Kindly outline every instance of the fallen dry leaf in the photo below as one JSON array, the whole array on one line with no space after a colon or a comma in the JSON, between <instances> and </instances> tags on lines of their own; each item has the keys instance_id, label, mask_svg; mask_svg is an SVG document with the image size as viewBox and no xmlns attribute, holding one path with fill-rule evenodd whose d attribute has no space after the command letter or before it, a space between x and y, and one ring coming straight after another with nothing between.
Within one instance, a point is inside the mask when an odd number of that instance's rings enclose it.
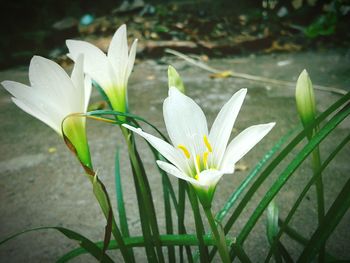
<instances>
[{"instance_id":1,"label":"fallen dry leaf","mask_svg":"<svg viewBox=\"0 0 350 263\"><path fill-rule=\"evenodd\" d=\"M212 78L225 78L232 77L233 73L234 72L230 71L226 70L228 71L223 71L216 73L210 74L209 77Z\"/></svg>"}]
</instances>

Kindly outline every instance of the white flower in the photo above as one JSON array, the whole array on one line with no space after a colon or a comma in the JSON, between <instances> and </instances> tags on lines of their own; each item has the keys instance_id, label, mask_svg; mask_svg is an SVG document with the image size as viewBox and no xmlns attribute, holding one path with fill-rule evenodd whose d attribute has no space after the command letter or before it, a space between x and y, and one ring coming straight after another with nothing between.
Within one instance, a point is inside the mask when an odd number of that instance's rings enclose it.
<instances>
[{"instance_id":1,"label":"white flower","mask_svg":"<svg viewBox=\"0 0 350 263\"><path fill-rule=\"evenodd\" d=\"M114 110L125 112L127 108L127 87L128 79L132 71L135 59L136 52L137 40L134 41L128 54L128 48L126 26L122 24L116 32L113 37L110 44L107 55L95 46L85 41L73 40L67 40L66 44L69 50L68 56L75 61L80 53L84 54L84 70L103 90L107 96Z\"/></svg>"},{"instance_id":2,"label":"white flower","mask_svg":"<svg viewBox=\"0 0 350 263\"><path fill-rule=\"evenodd\" d=\"M175 88L171 86L168 98L164 100L163 109L164 119L169 136L173 145L170 144L154 136L146 133L127 124L122 124L126 127L142 136L170 162L157 161L158 166L165 171L179 178L187 181L193 185L203 205L210 205L217 184L222 175L234 172L234 165L238 161L251 149L271 130L275 123L262 124L249 127L236 136L227 146L233 126L246 94L247 90L243 89L234 94L228 102L223 107L216 118L209 133L208 130L207 121L203 112L199 106L190 98L183 94Z\"/></svg>"},{"instance_id":3,"label":"white flower","mask_svg":"<svg viewBox=\"0 0 350 263\"><path fill-rule=\"evenodd\" d=\"M34 56L31 60L29 68L29 78L31 86L24 85L24 84L12 81L4 81L1 83L7 91L13 95L12 99L15 104L24 111L48 125L61 136L63 136L62 129L81 156L86 155L86 150L85 118L75 117L77 118L67 118L62 128L63 120L68 116L75 113L85 113L87 109L91 91L91 81L89 77L84 78L83 67L83 58L81 54L77 60L70 78L67 74L59 65L52 61L39 56ZM83 157L88 163L88 156Z\"/></svg>"}]
</instances>

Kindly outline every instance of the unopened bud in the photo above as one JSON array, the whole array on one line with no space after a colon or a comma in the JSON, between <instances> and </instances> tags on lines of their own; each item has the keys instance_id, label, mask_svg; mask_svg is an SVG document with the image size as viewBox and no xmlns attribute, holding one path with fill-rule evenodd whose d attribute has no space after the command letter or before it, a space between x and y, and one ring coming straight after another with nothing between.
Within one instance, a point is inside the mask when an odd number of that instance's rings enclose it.
<instances>
[{"instance_id":1,"label":"unopened bud","mask_svg":"<svg viewBox=\"0 0 350 263\"><path fill-rule=\"evenodd\" d=\"M183 93L185 93L185 88L182 80L180 76L176 70L175 68L170 65L169 64L168 71L168 84L170 89L170 87L174 87L176 88Z\"/></svg>"},{"instance_id":2,"label":"unopened bud","mask_svg":"<svg viewBox=\"0 0 350 263\"><path fill-rule=\"evenodd\" d=\"M296 99L297 111L304 126L308 125L314 121L316 116L316 112L315 99L314 92L311 80L306 70L303 70L303 71L298 78L296 86L296 95L295 93Z\"/></svg>"}]
</instances>

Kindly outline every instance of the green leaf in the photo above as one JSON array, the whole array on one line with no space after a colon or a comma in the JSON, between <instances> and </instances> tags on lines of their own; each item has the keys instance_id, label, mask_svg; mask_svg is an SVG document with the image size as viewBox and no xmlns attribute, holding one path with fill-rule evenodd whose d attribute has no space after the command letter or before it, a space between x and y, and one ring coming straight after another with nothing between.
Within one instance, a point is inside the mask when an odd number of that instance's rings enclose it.
<instances>
[{"instance_id":1,"label":"green leaf","mask_svg":"<svg viewBox=\"0 0 350 263\"><path fill-rule=\"evenodd\" d=\"M121 127L124 136L128 146L128 150L132 168L135 184L136 188L140 195L138 195L139 209L142 209L144 213L140 210L141 221L145 218L148 222L153 235L152 235L150 244L154 244L157 254L159 262L164 262L164 256L160 244L159 235L160 237L159 231L156 213L155 210L151 190L144 167L141 159L136 148L135 139L132 132L125 128L126 127ZM147 230L144 227L143 230Z\"/></svg>"},{"instance_id":2,"label":"green leaf","mask_svg":"<svg viewBox=\"0 0 350 263\"><path fill-rule=\"evenodd\" d=\"M198 246L199 242L196 235L190 235L160 235L161 246ZM131 237L125 238L125 245L128 247L145 247L147 242L143 236L135 236ZM77 248L72 250L63 256L62 258L65 258L65 261L59 261L61 262L65 262L78 256L88 252L83 248ZM206 246L211 246L215 245L215 240L209 235L203 236L203 241ZM119 249L118 245L113 239L107 249ZM231 239L226 239L227 245L231 245L234 243ZM99 248L103 246L103 242L96 242L96 246Z\"/></svg>"},{"instance_id":3,"label":"green leaf","mask_svg":"<svg viewBox=\"0 0 350 263\"><path fill-rule=\"evenodd\" d=\"M332 105L315 120L315 122L307 127L301 132L295 136L293 140L278 154L264 170L259 176L250 188L241 201L226 223L224 229L226 234L230 230L232 226L239 216L244 209L251 198L269 175L275 168L292 150L306 135L308 131L312 129L317 125L324 120L335 111L345 103L349 101L350 97L350 93L343 96L336 102Z\"/></svg>"},{"instance_id":4,"label":"green leaf","mask_svg":"<svg viewBox=\"0 0 350 263\"><path fill-rule=\"evenodd\" d=\"M0 240L0 245L1 245L14 238L26 233L35 231L51 229L56 230L60 232L68 238L77 242L84 251L87 252L97 259L97 260L102 262L109 263L113 262L113 261L107 254L103 253L102 246L99 246L87 238L80 234L72 230L66 228L60 227L53 227L49 226L47 227L42 227L25 230L21 232L15 234L1 241ZM66 262L64 258L61 258L63 259L58 261L59 262Z\"/></svg>"},{"instance_id":5,"label":"green leaf","mask_svg":"<svg viewBox=\"0 0 350 263\"><path fill-rule=\"evenodd\" d=\"M232 194L225 203L224 207L218 212L216 216L216 220L221 222L235 203L236 201L248 186L250 183L258 174L267 163L271 160L275 153L279 151L281 148L291 137L299 128L298 126L298 129L294 129L290 131L277 142L264 156L249 174Z\"/></svg>"},{"instance_id":6,"label":"green leaf","mask_svg":"<svg viewBox=\"0 0 350 263\"><path fill-rule=\"evenodd\" d=\"M275 183L271 187L267 192L247 222L238 236L237 239L239 243L243 243L246 238L267 206L273 198L280 190L294 172L300 165L319 143L325 139L332 130L343 120L350 114L350 107L346 105L343 109L339 112L329 121L325 125L310 141L297 155L283 171L280 175Z\"/></svg>"},{"instance_id":7,"label":"green leaf","mask_svg":"<svg viewBox=\"0 0 350 263\"><path fill-rule=\"evenodd\" d=\"M234 243L230 246L232 247L230 255L232 261L234 255L235 255L239 258L240 262L245 263L250 263L251 261L248 256L240 245L236 243Z\"/></svg>"},{"instance_id":8,"label":"green leaf","mask_svg":"<svg viewBox=\"0 0 350 263\"><path fill-rule=\"evenodd\" d=\"M120 165L119 156L120 156L119 152L119 148L117 148L115 159L115 179L116 195L116 199L118 207L118 212L120 224L121 231L124 237L128 237L130 235L128 225L126 213L124 204L124 200L122 187L120 169Z\"/></svg>"},{"instance_id":9,"label":"green leaf","mask_svg":"<svg viewBox=\"0 0 350 263\"><path fill-rule=\"evenodd\" d=\"M124 237L128 237L130 236L129 231L126 213L125 209L124 202L122 187L120 169L120 163L119 156L120 156L119 152L119 148L117 148L115 160L115 177L116 195L119 219L120 224L121 232ZM134 254L132 249L129 249L129 254L133 262L135 261Z\"/></svg>"},{"instance_id":10,"label":"green leaf","mask_svg":"<svg viewBox=\"0 0 350 263\"><path fill-rule=\"evenodd\" d=\"M291 130L278 141L265 155L238 187L231 195L226 202L223 208L217 213L216 218L217 221L222 222L224 218L228 213L231 208L232 208L236 201L239 197L249 185L251 181L255 178L264 167L274 156L275 153L279 151L282 147L291 137L293 134L301 128L298 127L292 130ZM215 246L210 252L210 259L211 261L214 257L217 250Z\"/></svg>"},{"instance_id":11,"label":"green leaf","mask_svg":"<svg viewBox=\"0 0 350 263\"><path fill-rule=\"evenodd\" d=\"M323 222L319 226L314 233L298 259L297 262L311 262L319 250L324 244L335 228L339 223L345 214L348 210L350 206L350 177L326 214Z\"/></svg>"},{"instance_id":12,"label":"green leaf","mask_svg":"<svg viewBox=\"0 0 350 263\"><path fill-rule=\"evenodd\" d=\"M105 216L107 220L107 224L106 231L112 231L114 237L120 246L120 249L123 257L125 261L130 262L132 262L132 257L129 253L124 243L124 241L120 231L115 221L111 205L110 200L105 187L102 182L98 179L96 173L93 179L93 191L96 198L99 203L103 213ZM105 240L105 246L108 245L109 241L110 240Z\"/></svg>"},{"instance_id":13,"label":"green leaf","mask_svg":"<svg viewBox=\"0 0 350 263\"><path fill-rule=\"evenodd\" d=\"M288 228L288 224L292 218L303 199L311 187L318 178L322 176L323 171L334 158L343 147L349 142L350 138L350 134L344 138L341 142L332 152L328 157L323 163L318 172L309 181L306 185L293 205L286 218L284 222L280 224L280 228L279 232L276 237L276 240L279 240L283 233L285 232L290 236L301 244L306 245L308 241L307 239L301 236L294 230L289 227ZM273 244L270 249L269 253L265 261L268 262L276 245L277 244ZM332 256L328 255L326 256L329 258Z\"/></svg>"},{"instance_id":14,"label":"green leaf","mask_svg":"<svg viewBox=\"0 0 350 263\"><path fill-rule=\"evenodd\" d=\"M186 230L184 222L185 216L185 200L187 183L183 180L182 179L178 179L178 194L179 198L178 205L179 203L178 210L178 230L179 234L185 234ZM187 257L188 262L193 262L192 255L190 248L187 246L184 248L186 249ZM180 262L183 262L182 247L183 246L179 246L180 260Z\"/></svg>"},{"instance_id":15,"label":"green leaf","mask_svg":"<svg viewBox=\"0 0 350 263\"><path fill-rule=\"evenodd\" d=\"M292 150L305 136L308 131L325 119L342 105L350 99L350 93L347 93L330 107L316 119L314 123L296 135L292 141L278 154L264 170L249 189L235 210L231 215L224 228L226 234L230 229L247 204L251 198L256 192L260 186L274 169Z\"/></svg>"},{"instance_id":16,"label":"green leaf","mask_svg":"<svg viewBox=\"0 0 350 263\"><path fill-rule=\"evenodd\" d=\"M100 117L108 115L115 116L121 116L126 117L133 120L135 124L136 119L137 120L141 121L147 124L151 127L166 141L168 141L167 137L154 125L143 118L137 115L129 113L120 112L112 110L97 110L95 111L88 112L87 111L86 116L98 116ZM128 122L117 120L114 118L103 118L114 123L120 125ZM139 125L136 126L139 127Z\"/></svg>"},{"instance_id":17,"label":"green leaf","mask_svg":"<svg viewBox=\"0 0 350 263\"><path fill-rule=\"evenodd\" d=\"M167 182L164 176L162 178L163 191L164 201L164 205L166 221L166 233L169 234L173 234L173 230L172 213L171 205L170 200L170 196L168 188ZM168 258L169 262L175 262L175 251L174 247L170 246L168 248Z\"/></svg>"},{"instance_id":18,"label":"green leaf","mask_svg":"<svg viewBox=\"0 0 350 263\"><path fill-rule=\"evenodd\" d=\"M196 231L197 237L199 241L199 245L200 257L202 263L205 262L209 262L209 258L208 249L205 245L203 237L205 233L204 227L200 213L197 196L196 197L195 190L190 185L186 184L187 188L186 189L188 193L188 195L192 208L194 215Z\"/></svg>"}]
</instances>

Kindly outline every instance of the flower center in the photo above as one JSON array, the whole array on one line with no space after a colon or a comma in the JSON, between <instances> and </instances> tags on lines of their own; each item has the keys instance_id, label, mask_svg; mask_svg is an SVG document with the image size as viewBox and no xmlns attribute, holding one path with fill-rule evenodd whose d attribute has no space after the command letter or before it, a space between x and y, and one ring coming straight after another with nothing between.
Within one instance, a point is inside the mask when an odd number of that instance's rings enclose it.
<instances>
[{"instance_id":1,"label":"flower center","mask_svg":"<svg viewBox=\"0 0 350 263\"><path fill-rule=\"evenodd\" d=\"M211 153L213 152L212 147L206 135L203 136L203 141L205 146L207 150L202 153L199 154L195 153L191 153L193 154L193 158L194 166L195 171L192 170L194 168L190 169L195 173L194 177L197 181L201 171L213 168L208 164L208 159ZM186 158L189 159L191 158L191 154L187 147L182 144L180 144L176 147L178 148L182 151Z\"/></svg>"}]
</instances>

